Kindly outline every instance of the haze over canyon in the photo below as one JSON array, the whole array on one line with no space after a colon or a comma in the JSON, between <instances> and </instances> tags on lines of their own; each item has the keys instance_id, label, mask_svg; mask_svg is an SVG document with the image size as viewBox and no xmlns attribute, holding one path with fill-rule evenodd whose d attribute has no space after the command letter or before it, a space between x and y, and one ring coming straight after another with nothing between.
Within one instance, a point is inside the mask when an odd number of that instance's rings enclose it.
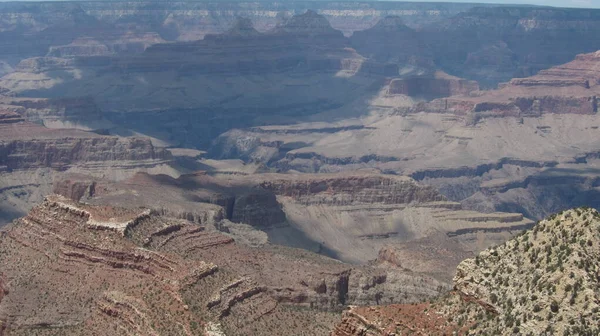
<instances>
[{"instance_id":1,"label":"haze over canyon","mask_svg":"<svg viewBox=\"0 0 600 336\"><path fill-rule=\"evenodd\" d=\"M30 2L0 2L0 336L9 335L444 335L554 335L596 335L599 315L598 265L600 189L600 10L535 6L461 3L302 1L248 2L114 1Z\"/></svg>"}]
</instances>

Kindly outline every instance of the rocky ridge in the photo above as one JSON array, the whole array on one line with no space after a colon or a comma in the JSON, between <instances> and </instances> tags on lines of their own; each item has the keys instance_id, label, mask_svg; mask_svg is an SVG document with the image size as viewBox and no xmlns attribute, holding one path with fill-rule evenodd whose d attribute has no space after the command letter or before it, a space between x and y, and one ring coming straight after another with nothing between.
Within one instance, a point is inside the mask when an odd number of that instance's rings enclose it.
<instances>
[{"instance_id":1,"label":"rocky ridge","mask_svg":"<svg viewBox=\"0 0 600 336\"><path fill-rule=\"evenodd\" d=\"M335 317L334 311L349 303L367 304L389 300L393 302L418 299L435 295L442 284L432 279L396 270L380 270L369 267L353 267L303 251L273 246L261 249L249 248L234 242L230 237L208 227L134 208L79 204L61 196L51 196L25 216L2 230L0 241L0 262L8 289L0 304L0 319L12 335L44 335L60 330L70 333L101 333L105 330L151 334L196 334L202 329L219 328L229 335L270 334L271 330L287 330L292 334L302 334L309 330L314 334L326 334ZM396 297L400 287L408 296ZM67 295L64 290L77 287Z\"/></svg>"},{"instance_id":2,"label":"rocky ridge","mask_svg":"<svg viewBox=\"0 0 600 336\"><path fill-rule=\"evenodd\" d=\"M51 129L24 120L21 114L9 111L1 110L0 115L0 174L2 178L0 184L0 206L2 210L1 222L3 224L18 216L27 212L29 208L43 199L44 195L51 192L53 183L66 173L83 173L94 176L116 180L125 178L139 171L151 171L155 170L174 173L169 166L172 160L170 153L161 148L155 147L148 138L107 136L71 129Z\"/></svg>"},{"instance_id":3,"label":"rocky ridge","mask_svg":"<svg viewBox=\"0 0 600 336\"><path fill-rule=\"evenodd\" d=\"M516 78L499 86L497 90L481 92L470 96L462 95L446 99L435 100L416 107L416 111L424 111L461 114L471 116L474 122L481 118L510 116L519 117L534 117L545 113L568 114L594 114L598 113L597 100L600 77L600 73L596 70L600 61L600 54L596 52L588 54L580 54L571 62L542 71L532 77L522 78Z\"/></svg>"},{"instance_id":4,"label":"rocky ridge","mask_svg":"<svg viewBox=\"0 0 600 336\"><path fill-rule=\"evenodd\" d=\"M177 179L166 176L153 176L141 173L130 179L114 183L91 178L74 176L55 185L54 191L68 197L94 204L127 204L133 207L143 206L160 213L214 227L252 245L264 245L267 240L272 243L305 249L348 262L364 263L378 259L380 265L432 274L446 282L450 280L453 267L463 258L492 244L504 241L516 232L530 226L532 222L520 214L500 213L485 214L461 209L460 204L448 201L433 188L420 185L410 178L367 173L305 175L301 174L263 174L241 175L221 174L217 172L183 175ZM430 260L442 259L448 267L437 267ZM409 255L415 262L402 261Z\"/></svg>"},{"instance_id":5,"label":"rocky ridge","mask_svg":"<svg viewBox=\"0 0 600 336\"><path fill-rule=\"evenodd\" d=\"M593 335L598 333L596 322L600 310L598 306L598 285L597 268L600 216L597 210L586 208L577 208L556 214L540 222L531 229L501 245L482 252L476 258L463 261L458 267L454 281L454 291L445 297L410 311L412 326L398 318L386 319L393 310L411 310L405 306L374 307L369 309L353 308L346 313L343 321L331 335L358 335L372 325L371 335L392 335L411 330L420 334L437 335L449 330L454 330L467 335L493 334L502 335L520 334L525 335L543 335L564 334Z\"/></svg>"}]
</instances>

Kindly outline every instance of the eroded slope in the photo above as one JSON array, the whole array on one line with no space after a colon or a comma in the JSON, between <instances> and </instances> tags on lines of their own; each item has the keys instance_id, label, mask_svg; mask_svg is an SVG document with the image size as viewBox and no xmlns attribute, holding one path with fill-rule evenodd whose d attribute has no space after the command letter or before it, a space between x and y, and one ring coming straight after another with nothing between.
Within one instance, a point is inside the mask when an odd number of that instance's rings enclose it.
<instances>
[{"instance_id":1,"label":"eroded slope","mask_svg":"<svg viewBox=\"0 0 600 336\"><path fill-rule=\"evenodd\" d=\"M304 251L273 246L256 249L237 244L231 237L206 226L179 219L163 217L147 209L79 204L59 196L51 196L25 216L2 230L0 241L3 297L0 303L0 319L11 335L50 335L59 331L70 335L85 334L127 333L151 335L200 335L203 329L222 330L228 335L268 335L284 330L291 334L326 334L332 325L336 312L347 304L375 304L382 301L399 302L418 300L435 295L444 285L434 279L397 270L386 270L369 267L354 267ZM399 290L407 295L398 296Z\"/></svg>"},{"instance_id":2,"label":"eroded slope","mask_svg":"<svg viewBox=\"0 0 600 336\"><path fill-rule=\"evenodd\" d=\"M455 291L439 300L413 308L401 306L367 308L353 308L346 313L344 320L331 335L359 335L362 330L368 330L370 325L376 326L369 335L387 335L411 331L425 335L438 335L451 330L470 335L510 335L514 334L531 335L553 334L568 335L595 335L599 332L596 322L599 318L598 263L600 236L600 215L596 209L578 208L554 215L540 222L530 230L501 245L482 252L476 258L463 261L458 267L454 282ZM392 315L393 311L403 312L409 311L410 319Z\"/></svg>"}]
</instances>

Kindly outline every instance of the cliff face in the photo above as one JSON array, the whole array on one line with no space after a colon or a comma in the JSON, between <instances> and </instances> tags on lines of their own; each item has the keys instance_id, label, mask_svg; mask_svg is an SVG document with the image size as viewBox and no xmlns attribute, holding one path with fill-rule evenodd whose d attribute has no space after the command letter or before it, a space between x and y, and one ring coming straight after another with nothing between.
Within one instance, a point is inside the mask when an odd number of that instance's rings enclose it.
<instances>
[{"instance_id":1,"label":"cliff face","mask_svg":"<svg viewBox=\"0 0 600 336\"><path fill-rule=\"evenodd\" d=\"M0 203L5 212L1 218L2 224L26 211L35 203L39 202L45 194L50 192L54 181L66 172L84 173L105 178L118 180L128 177L138 171L159 170L170 172L168 165L172 159L170 153L161 148L154 147L149 138L133 137L129 138L112 136L102 136L94 133L68 129L51 129L24 121L22 115L4 110L0 115L0 174L2 178L0 184Z\"/></svg>"},{"instance_id":2,"label":"cliff face","mask_svg":"<svg viewBox=\"0 0 600 336\"><path fill-rule=\"evenodd\" d=\"M332 335L364 335L369 329L372 335L386 335L411 330L424 335L438 335L453 331L468 335L485 334L511 335L516 333L529 334L564 334L593 335L598 333L598 327L593 321L598 318L598 293L596 269L598 249L600 216L596 210L587 208L577 208L554 215L540 222L530 230L504 244L480 253L476 258L463 261L457 268L454 284L455 291L431 304L424 304L417 308L404 306L374 307L354 307L347 311L339 325L333 330Z\"/></svg>"},{"instance_id":3,"label":"cliff face","mask_svg":"<svg viewBox=\"0 0 600 336\"><path fill-rule=\"evenodd\" d=\"M533 75L538 71L571 60L575 54L591 52L598 48L599 43L597 35L593 32L600 28L599 12L582 9L519 8L500 7L496 8L475 8L455 16L426 29L436 56L435 62L449 73L462 77L478 80L481 84L493 86L500 81L507 81L514 77L524 77ZM542 41L549 38L565 42L549 44Z\"/></svg>"},{"instance_id":4,"label":"cliff face","mask_svg":"<svg viewBox=\"0 0 600 336\"><path fill-rule=\"evenodd\" d=\"M574 60L568 63L540 71L537 75L525 78L515 78L501 85L498 90L484 91L470 97L465 95L441 100L437 100L417 106L416 111L449 112L459 114L471 114L476 122L479 118L510 116L538 116L545 113L570 114L588 114L593 115L598 112L598 104L597 97L600 92L600 74L597 70L600 59L600 53L579 54Z\"/></svg>"},{"instance_id":5,"label":"cliff face","mask_svg":"<svg viewBox=\"0 0 600 336\"><path fill-rule=\"evenodd\" d=\"M0 152L4 155L0 156L0 165L9 171L20 169L30 169L44 167L48 167L60 170L64 170L73 165L80 163L85 163L109 161L140 161L165 160L169 158L167 152L155 150L149 139L135 138L103 138L99 137L90 139L79 139L25 140L3 141L0 145Z\"/></svg>"},{"instance_id":6,"label":"cliff face","mask_svg":"<svg viewBox=\"0 0 600 336\"><path fill-rule=\"evenodd\" d=\"M3 133L0 137L0 164L4 169L9 171L21 169L27 169L47 167L62 170L80 163L104 162L148 161L148 162L166 160L170 158L169 153L161 149L155 149L150 140L146 138L125 138L101 136L96 134L69 130L52 130L32 124L8 118L3 118L4 124L0 125Z\"/></svg>"},{"instance_id":7,"label":"cliff face","mask_svg":"<svg viewBox=\"0 0 600 336\"><path fill-rule=\"evenodd\" d=\"M116 328L123 330L141 330L147 334L172 334L178 324L184 325L181 335L192 334L198 329L214 324L229 335L267 335L282 329L293 335L307 333L324 336L332 325L335 315L327 310L340 308L349 303L375 303L401 288L409 294L402 300L428 297L434 294L440 283L432 279L392 270L384 271L366 267L353 267L305 252L282 248L258 249L239 245L229 237L206 226L158 215L140 208L120 208L79 204L58 196L51 196L27 215L3 230L0 240L0 262L6 281L11 283L10 290L0 303L0 315L14 335L26 334L31 327L64 330L67 334ZM64 291L86 274L94 274L93 278L82 283L67 296ZM17 280L33 269L35 273L27 282ZM41 258L47 261L42 265L35 261ZM291 321L302 321L301 326ZM106 238L98 241L99 234Z\"/></svg>"}]
</instances>

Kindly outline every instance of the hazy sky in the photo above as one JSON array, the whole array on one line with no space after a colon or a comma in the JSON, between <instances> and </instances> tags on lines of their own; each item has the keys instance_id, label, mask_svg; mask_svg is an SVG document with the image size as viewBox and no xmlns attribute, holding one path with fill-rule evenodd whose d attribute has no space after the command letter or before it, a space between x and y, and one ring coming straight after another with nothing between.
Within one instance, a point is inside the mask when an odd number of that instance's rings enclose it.
<instances>
[{"instance_id":1,"label":"hazy sky","mask_svg":"<svg viewBox=\"0 0 600 336\"><path fill-rule=\"evenodd\" d=\"M561 7L572 7L595 8L600 8L600 0L456 0L454 1L446 1L449 2L466 2L489 3L514 4L526 4L541 5ZM423 0L426 1L433 1L435 0ZM436 0L437 3L440 0Z\"/></svg>"},{"instance_id":2,"label":"hazy sky","mask_svg":"<svg viewBox=\"0 0 600 336\"><path fill-rule=\"evenodd\" d=\"M600 8L600 0L455 0L451 1L437 0L407 0L410 2L417 2L421 1L426 2L464 2L487 3L516 4L527 4L542 5L562 7L567 7ZM0 0L0 2L9 1L36 1L34 0ZM373 1L396 1L394 0L370 0ZM218 2L218 0L213 0L214 2ZM357 0L360 1L366 1L364 0Z\"/></svg>"}]
</instances>

